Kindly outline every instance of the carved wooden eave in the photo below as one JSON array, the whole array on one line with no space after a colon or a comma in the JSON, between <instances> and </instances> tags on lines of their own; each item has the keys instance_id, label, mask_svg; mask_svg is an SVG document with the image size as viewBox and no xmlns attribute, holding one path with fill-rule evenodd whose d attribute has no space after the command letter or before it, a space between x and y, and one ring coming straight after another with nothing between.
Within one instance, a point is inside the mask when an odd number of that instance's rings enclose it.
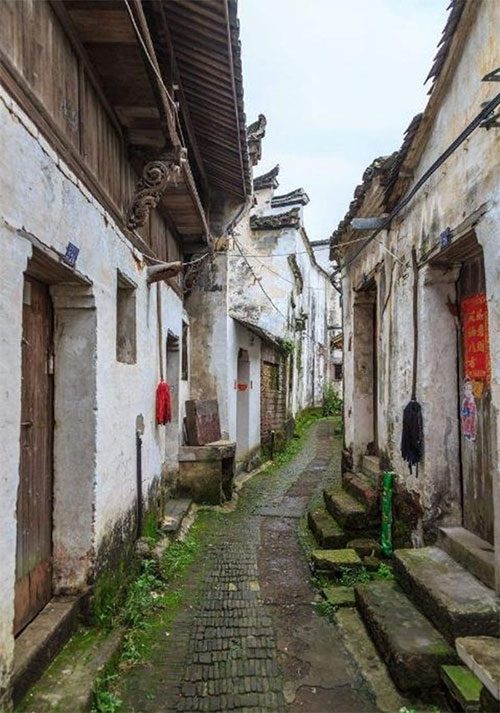
<instances>
[{"instance_id":1,"label":"carved wooden eave","mask_svg":"<svg viewBox=\"0 0 500 713\"><path fill-rule=\"evenodd\" d=\"M254 166L260 161L262 154L262 139L265 137L267 121L265 115L259 114L258 119L247 127L247 137L249 156L251 164Z\"/></svg>"},{"instance_id":2,"label":"carved wooden eave","mask_svg":"<svg viewBox=\"0 0 500 713\"><path fill-rule=\"evenodd\" d=\"M300 228L301 222L300 207L295 207L288 211L280 214L258 215L251 216L250 221L250 228L255 231L270 230L279 230L287 228Z\"/></svg>"},{"instance_id":3,"label":"carved wooden eave","mask_svg":"<svg viewBox=\"0 0 500 713\"><path fill-rule=\"evenodd\" d=\"M268 172L259 176L254 179L253 183L254 191L270 188L276 189L279 185L277 178L280 170L279 163L275 167Z\"/></svg>"},{"instance_id":4,"label":"carved wooden eave","mask_svg":"<svg viewBox=\"0 0 500 713\"><path fill-rule=\"evenodd\" d=\"M138 182L128 213L127 225L129 229L135 230L144 226L148 220L151 209L156 208L169 184L176 185L181 179L182 164L186 162L186 151L182 148L177 151L145 164L141 177Z\"/></svg>"},{"instance_id":5,"label":"carved wooden eave","mask_svg":"<svg viewBox=\"0 0 500 713\"><path fill-rule=\"evenodd\" d=\"M273 196L271 201L271 205L273 208L278 207L282 207L290 205L299 205L306 206L309 202L309 198L307 194L303 188L298 188L286 194L278 196Z\"/></svg>"}]
</instances>

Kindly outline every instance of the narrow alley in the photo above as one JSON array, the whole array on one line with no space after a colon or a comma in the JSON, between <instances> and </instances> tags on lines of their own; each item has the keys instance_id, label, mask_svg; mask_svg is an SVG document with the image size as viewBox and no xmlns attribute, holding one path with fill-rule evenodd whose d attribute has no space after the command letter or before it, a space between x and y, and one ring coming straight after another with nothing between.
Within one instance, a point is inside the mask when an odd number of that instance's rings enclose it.
<instances>
[{"instance_id":1,"label":"narrow alley","mask_svg":"<svg viewBox=\"0 0 500 713\"><path fill-rule=\"evenodd\" d=\"M193 589L191 606L184 609L168 633L160 629L151 660L126 672L120 679L116 691L126 711L299 711L320 713L327 710L352 711L376 710L368 690L341 642L337 630L327 618L318 615L313 607L319 593L311 586L308 562L298 540L300 522L312 497L339 473L340 438L333 436L332 420L324 420L313 425L303 448L290 464L277 470L273 476L257 475L244 486L235 511L216 521L207 532L207 549L195 561L186 575L189 589Z\"/></svg>"}]
</instances>

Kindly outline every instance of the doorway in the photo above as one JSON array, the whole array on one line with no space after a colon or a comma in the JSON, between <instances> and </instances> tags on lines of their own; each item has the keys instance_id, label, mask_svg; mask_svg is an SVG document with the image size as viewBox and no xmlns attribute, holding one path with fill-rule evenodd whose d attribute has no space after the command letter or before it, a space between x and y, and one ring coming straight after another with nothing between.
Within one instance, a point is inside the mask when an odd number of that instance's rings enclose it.
<instances>
[{"instance_id":1,"label":"doorway","mask_svg":"<svg viewBox=\"0 0 500 713\"><path fill-rule=\"evenodd\" d=\"M41 610L48 602L52 595L53 445L53 360L53 309L48 286L26 275L24 283L23 300L21 416L20 431L20 465L17 504L17 536L14 634L18 634Z\"/></svg>"},{"instance_id":2,"label":"doorway","mask_svg":"<svg viewBox=\"0 0 500 713\"><path fill-rule=\"evenodd\" d=\"M460 421L460 429L463 527L492 544L494 540L493 486L492 480L493 464L492 421L493 417L490 384L490 361L488 331L488 313L483 255L481 250L480 254L470 258L462 264L457 283L457 295L459 311L459 328L460 343L458 364Z\"/></svg>"},{"instance_id":3,"label":"doorway","mask_svg":"<svg viewBox=\"0 0 500 713\"><path fill-rule=\"evenodd\" d=\"M166 346L166 380L169 386L171 395L172 421L165 426L166 442L166 455L167 463L174 468L178 461L179 437L179 390L181 366L180 353L180 340L178 336L174 334L169 330L167 335Z\"/></svg>"},{"instance_id":4,"label":"doorway","mask_svg":"<svg viewBox=\"0 0 500 713\"><path fill-rule=\"evenodd\" d=\"M356 293L353 305L353 357L354 371L353 416L356 439L354 446L357 458L365 454L376 455L378 451L378 361L377 356L378 336L377 313L377 291L375 281L373 280Z\"/></svg>"},{"instance_id":5,"label":"doorway","mask_svg":"<svg viewBox=\"0 0 500 713\"><path fill-rule=\"evenodd\" d=\"M237 454L245 454L249 449L249 427L250 385L250 363L248 351L240 348L238 353L237 368Z\"/></svg>"}]
</instances>

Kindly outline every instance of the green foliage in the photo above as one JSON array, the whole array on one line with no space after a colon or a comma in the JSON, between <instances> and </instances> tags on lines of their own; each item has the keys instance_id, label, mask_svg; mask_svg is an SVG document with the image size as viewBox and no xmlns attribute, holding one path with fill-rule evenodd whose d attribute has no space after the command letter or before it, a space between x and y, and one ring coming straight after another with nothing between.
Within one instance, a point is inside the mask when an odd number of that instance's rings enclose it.
<instances>
[{"instance_id":1,"label":"green foliage","mask_svg":"<svg viewBox=\"0 0 500 713\"><path fill-rule=\"evenodd\" d=\"M353 586L360 583L369 582L371 579L370 573L364 567L356 568L345 566L340 568L341 573L338 577L338 583L343 586Z\"/></svg>"},{"instance_id":2,"label":"green foliage","mask_svg":"<svg viewBox=\"0 0 500 713\"><path fill-rule=\"evenodd\" d=\"M394 575L392 567L388 564L383 562L380 565L377 571L371 573L372 579L377 580L394 580Z\"/></svg>"},{"instance_id":3,"label":"green foliage","mask_svg":"<svg viewBox=\"0 0 500 713\"><path fill-rule=\"evenodd\" d=\"M94 696L92 708L92 713L115 713L121 709L122 702L109 688L117 677L117 674L107 674L98 678L94 690Z\"/></svg>"},{"instance_id":4,"label":"green foliage","mask_svg":"<svg viewBox=\"0 0 500 713\"><path fill-rule=\"evenodd\" d=\"M320 615L332 620L337 610L337 607L329 601L323 601L318 603L314 603L314 608L316 612Z\"/></svg>"},{"instance_id":5,"label":"green foliage","mask_svg":"<svg viewBox=\"0 0 500 713\"><path fill-rule=\"evenodd\" d=\"M327 384L324 390L323 399L322 412L323 416L328 416L341 415L342 411L342 400L335 391L332 384Z\"/></svg>"},{"instance_id":6,"label":"green foliage","mask_svg":"<svg viewBox=\"0 0 500 713\"><path fill-rule=\"evenodd\" d=\"M148 512L145 518L142 530L142 536L156 543L161 537L161 532L158 526L158 521L155 512Z\"/></svg>"},{"instance_id":7,"label":"green foliage","mask_svg":"<svg viewBox=\"0 0 500 713\"><path fill-rule=\"evenodd\" d=\"M295 342L290 339L284 338L279 338L278 340L281 348L283 351L287 356L293 353L295 349Z\"/></svg>"}]
</instances>

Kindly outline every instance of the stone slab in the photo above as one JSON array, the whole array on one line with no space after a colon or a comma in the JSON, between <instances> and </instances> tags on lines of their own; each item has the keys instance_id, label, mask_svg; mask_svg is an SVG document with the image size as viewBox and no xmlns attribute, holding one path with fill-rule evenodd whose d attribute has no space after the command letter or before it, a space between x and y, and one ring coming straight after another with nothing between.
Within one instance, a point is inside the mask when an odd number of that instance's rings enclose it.
<instances>
[{"instance_id":1,"label":"stone slab","mask_svg":"<svg viewBox=\"0 0 500 713\"><path fill-rule=\"evenodd\" d=\"M345 567L354 568L358 568L362 566L362 561L354 550L350 549L322 550L321 549L312 551L312 560L316 570L330 571L336 573L341 573Z\"/></svg>"},{"instance_id":2,"label":"stone slab","mask_svg":"<svg viewBox=\"0 0 500 713\"><path fill-rule=\"evenodd\" d=\"M373 480L362 474L358 473L347 472L342 475L342 481L343 489L364 505L370 512L377 513L379 509L379 493L377 485Z\"/></svg>"},{"instance_id":3,"label":"stone slab","mask_svg":"<svg viewBox=\"0 0 500 713\"><path fill-rule=\"evenodd\" d=\"M355 662L362 677L370 688L378 710L384 713L393 713L405 707L409 708L413 707L401 695L396 688L367 631L356 609L344 607L338 610L335 615L335 621L341 634L345 646Z\"/></svg>"},{"instance_id":4,"label":"stone slab","mask_svg":"<svg viewBox=\"0 0 500 713\"><path fill-rule=\"evenodd\" d=\"M186 424L187 436L189 445L200 446L221 440L221 435L218 404L217 399L199 400L191 399L186 401L185 405L186 411Z\"/></svg>"},{"instance_id":5,"label":"stone slab","mask_svg":"<svg viewBox=\"0 0 500 713\"><path fill-rule=\"evenodd\" d=\"M327 509L337 522L346 530L360 530L370 525L370 519L367 514L366 508L354 498L343 490L335 489L324 491L324 500Z\"/></svg>"},{"instance_id":6,"label":"stone slab","mask_svg":"<svg viewBox=\"0 0 500 713\"><path fill-rule=\"evenodd\" d=\"M74 713L84 713L91 708L96 679L113 657L117 655L122 642L124 633L122 629L116 629L111 632L101 632L92 639L92 645L89 649L83 645L72 650L73 639L65 648L26 697L19 709L19 713L23 711L30 713L59 713L63 711Z\"/></svg>"},{"instance_id":7,"label":"stone slab","mask_svg":"<svg viewBox=\"0 0 500 713\"><path fill-rule=\"evenodd\" d=\"M494 546L462 527L448 527L440 528L438 544L443 549L455 560L493 590L495 588Z\"/></svg>"},{"instance_id":8,"label":"stone slab","mask_svg":"<svg viewBox=\"0 0 500 713\"><path fill-rule=\"evenodd\" d=\"M495 637L479 636L475 637L461 637L457 638L455 643L458 654L460 658L471 670L479 679L497 701L500 701L500 639Z\"/></svg>"},{"instance_id":9,"label":"stone slab","mask_svg":"<svg viewBox=\"0 0 500 713\"><path fill-rule=\"evenodd\" d=\"M370 456L364 455L362 461L362 471L366 476L371 478L378 479L381 473L380 462L379 458L376 456Z\"/></svg>"},{"instance_id":10,"label":"stone slab","mask_svg":"<svg viewBox=\"0 0 500 713\"><path fill-rule=\"evenodd\" d=\"M236 450L236 442L220 440L203 446L180 446L178 458L180 462L203 462L218 461L234 457Z\"/></svg>"},{"instance_id":11,"label":"stone slab","mask_svg":"<svg viewBox=\"0 0 500 713\"><path fill-rule=\"evenodd\" d=\"M349 541L346 546L349 548L355 549L359 556L364 557L369 557L373 556L378 557L380 554L380 544L375 540L371 538L356 538Z\"/></svg>"},{"instance_id":12,"label":"stone slab","mask_svg":"<svg viewBox=\"0 0 500 713\"><path fill-rule=\"evenodd\" d=\"M456 637L474 635L496 636L499 632L499 610L494 592L479 581L450 557L447 553L437 547L426 547L417 549L395 550L393 563L396 577L403 588L447 639L453 643Z\"/></svg>"},{"instance_id":13,"label":"stone slab","mask_svg":"<svg viewBox=\"0 0 500 713\"><path fill-rule=\"evenodd\" d=\"M322 548L329 549L344 548L346 543L347 536L339 525L323 505L308 512L308 521L309 527L313 533L318 543Z\"/></svg>"},{"instance_id":14,"label":"stone slab","mask_svg":"<svg viewBox=\"0 0 500 713\"><path fill-rule=\"evenodd\" d=\"M432 697L432 691L438 688L440 683L440 665L456 662L456 653L441 635L410 601L396 583L391 581L375 581L369 583L356 585L355 592L357 605L363 619L396 684L400 690L417 694L423 697Z\"/></svg>"},{"instance_id":15,"label":"stone slab","mask_svg":"<svg viewBox=\"0 0 500 713\"><path fill-rule=\"evenodd\" d=\"M322 594L328 602L336 607L355 606L355 601L354 588L346 586L332 586L322 588Z\"/></svg>"},{"instance_id":16,"label":"stone slab","mask_svg":"<svg viewBox=\"0 0 500 713\"><path fill-rule=\"evenodd\" d=\"M28 689L41 675L46 668L70 637L76 628L81 606L81 597L68 597L54 598L49 602L35 619L28 625L16 639L14 653L14 661L12 677L13 685L13 700L15 704L19 701Z\"/></svg>"},{"instance_id":17,"label":"stone slab","mask_svg":"<svg viewBox=\"0 0 500 713\"><path fill-rule=\"evenodd\" d=\"M187 514L192 504L192 499L169 499L165 505L163 519L161 529L166 533L176 533L179 529L184 518Z\"/></svg>"},{"instance_id":18,"label":"stone slab","mask_svg":"<svg viewBox=\"0 0 500 713\"><path fill-rule=\"evenodd\" d=\"M441 677L451 696L459 705L461 710L463 710L467 713L474 713L480 710L480 694L483 686L481 682L468 667L457 665L445 665L441 667Z\"/></svg>"}]
</instances>

